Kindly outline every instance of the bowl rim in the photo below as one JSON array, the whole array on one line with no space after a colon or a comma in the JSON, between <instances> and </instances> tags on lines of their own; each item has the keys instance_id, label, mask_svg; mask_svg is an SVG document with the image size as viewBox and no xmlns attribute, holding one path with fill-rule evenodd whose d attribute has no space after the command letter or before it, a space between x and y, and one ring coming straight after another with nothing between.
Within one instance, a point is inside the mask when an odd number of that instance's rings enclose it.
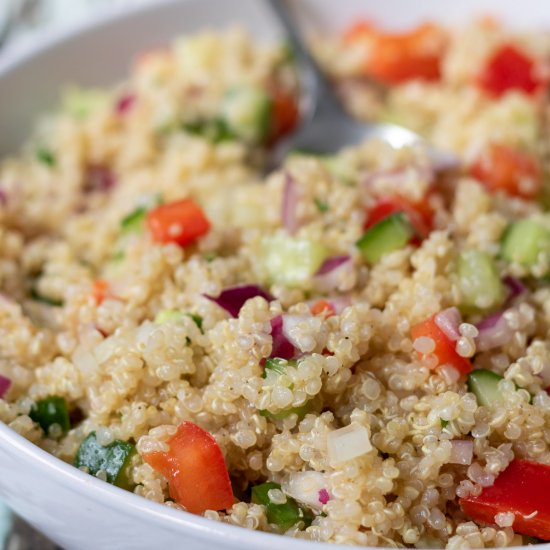
<instances>
[{"instance_id":1,"label":"bowl rim","mask_svg":"<svg viewBox=\"0 0 550 550\"><path fill-rule=\"evenodd\" d=\"M260 548L267 550L280 550L282 544L292 550L332 550L357 548L357 546L341 545L291 537L246 528L209 519L184 511L176 510L105 482L86 473L56 457L28 440L0 420L0 446L9 445L13 452L20 453L30 461L35 461L38 468L44 470L63 485L72 484L84 498L99 502L108 502L111 507L124 509L126 513L137 519L142 516L154 519L157 524L176 529L187 529L201 539L222 538L238 543L241 548L253 550ZM6 49L7 53L0 57L0 80L40 52L54 48L85 33L92 32L110 24L118 22L134 15L155 11L169 5L180 3L192 3L199 0L133 0L132 4L126 3L111 5L68 27L57 27L37 32L35 39ZM550 550L550 543L544 543L537 546L542 550ZM376 550L376 547L362 546L367 550ZM525 546L509 547L518 550Z\"/></svg>"}]
</instances>

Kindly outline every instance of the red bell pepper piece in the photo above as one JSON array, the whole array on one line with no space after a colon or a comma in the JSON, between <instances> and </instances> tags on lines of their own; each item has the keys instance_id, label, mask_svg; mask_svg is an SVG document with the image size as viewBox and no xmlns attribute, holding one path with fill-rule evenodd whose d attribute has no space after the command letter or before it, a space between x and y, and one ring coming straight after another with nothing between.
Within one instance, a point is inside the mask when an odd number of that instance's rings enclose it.
<instances>
[{"instance_id":1,"label":"red bell pepper piece","mask_svg":"<svg viewBox=\"0 0 550 550\"><path fill-rule=\"evenodd\" d=\"M483 70L477 77L477 83L480 88L490 95L497 98L501 96L509 90L518 90L530 95L536 92L543 83L535 74L535 63L533 59L514 45L506 44L500 47L489 59Z\"/></svg>"},{"instance_id":2,"label":"red bell pepper piece","mask_svg":"<svg viewBox=\"0 0 550 550\"><path fill-rule=\"evenodd\" d=\"M192 199L185 199L174 202L161 205L149 211L146 219L148 228L154 240L159 243L168 243L173 242L183 247L191 243L208 232L210 228L210 222L206 217L201 207L195 203Z\"/></svg>"},{"instance_id":3,"label":"red bell pepper piece","mask_svg":"<svg viewBox=\"0 0 550 550\"><path fill-rule=\"evenodd\" d=\"M400 33L385 33L374 28L372 24L362 21L354 24L344 35L344 43L354 43L358 41L366 41L368 55L364 61L364 72L368 75L390 85L401 83L411 79L437 80L440 76L440 66L441 58L446 42L446 36L443 30L439 27L430 23L426 23L412 30Z\"/></svg>"},{"instance_id":4,"label":"red bell pepper piece","mask_svg":"<svg viewBox=\"0 0 550 550\"><path fill-rule=\"evenodd\" d=\"M550 493L550 466L543 464L521 459L514 459L507 468L496 479L494 485L484 488L480 495L461 498L459 502L463 512L477 522L495 524L495 515L504 512L512 512L516 516L512 527L515 532L539 538L545 540L550 540L550 501L548 497Z\"/></svg>"},{"instance_id":5,"label":"red bell pepper piece","mask_svg":"<svg viewBox=\"0 0 550 550\"><path fill-rule=\"evenodd\" d=\"M521 197L527 199L532 199L539 193L542 183L539 164L533 155L513 149L505 145L497 144L492 144L487 148L470 168L470 174L485 185L491 191L502 191L509 195Z\"/></svg>"},{"instance_id":6,"label":"red bell pepper piece","mask_svg":"<svg viewBox=\"0 0 550 550\"><path fill-rule=\"evenodd\" d=\"M167 442L170 451L164 452L152 452L143 455L143 460L165 477L169 484L170 495L175 501L184 506L191 513L200 514L207 510L223 510L231 507L234 502L234 498L229 476L221 450L212 435L198 426L190 422L185 421L180 424L176 433Z\"/></svg>"},{"instance_id":7,"label":"red bell pepper piece","mask_svg":"<svg viewBox=\"0 0 550 550\"><path fill-rule=\"evenodd\" d=\"M462 374L468 374L472 369L472 365L469 359L461 356L455 351L455 343L447 337L443 331L436 324L435 315L416 325L411 328L411 334L413 341L421 337L431 338L434 342L435 347L431 353L437 357L438 363L434 368L447 364L452 366Z\"/></svg>"}]
</instances>

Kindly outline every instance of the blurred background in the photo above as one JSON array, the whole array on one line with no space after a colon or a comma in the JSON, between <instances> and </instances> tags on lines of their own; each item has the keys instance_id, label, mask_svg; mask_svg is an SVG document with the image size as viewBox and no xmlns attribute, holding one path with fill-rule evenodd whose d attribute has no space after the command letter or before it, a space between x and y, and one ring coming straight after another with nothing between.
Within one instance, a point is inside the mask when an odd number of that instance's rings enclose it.
<instances>
[{"instance_id":1,"label":"blurred background","mask_svg":"<svg viewBox=\"0 0 550 550\"><path fill-rule=\"evenodd\" d=\"M8 57L18 49L27 47L39 38L41 34L53 32L61 28L67 28L92 15L99 15L101 11L116 9L120 4L141 3L155 0L0 0L0 59ZM13 516L7 507L0 500L0 550L56 550L56 546L50 543L19 518Z\"/></svg>"}]
</instances>

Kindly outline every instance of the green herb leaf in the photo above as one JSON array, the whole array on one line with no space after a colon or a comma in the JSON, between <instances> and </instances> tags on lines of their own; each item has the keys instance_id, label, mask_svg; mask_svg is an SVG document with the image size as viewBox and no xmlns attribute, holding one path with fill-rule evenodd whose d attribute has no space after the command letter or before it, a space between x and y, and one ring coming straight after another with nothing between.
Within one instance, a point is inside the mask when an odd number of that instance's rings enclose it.
<instances>
[{"instance_id":1,"label":"green herb leaf","mask_svg":"<svg viewBox=\"0 0 550 550\"><path fill-rule=\"evenodd\" d=\"M48 167L52 167L56 165L56 159L52 151L47 148L48 147L42 146L38 146L35 150L35 155L37 160Z\"/></svg>"}]
</instances>

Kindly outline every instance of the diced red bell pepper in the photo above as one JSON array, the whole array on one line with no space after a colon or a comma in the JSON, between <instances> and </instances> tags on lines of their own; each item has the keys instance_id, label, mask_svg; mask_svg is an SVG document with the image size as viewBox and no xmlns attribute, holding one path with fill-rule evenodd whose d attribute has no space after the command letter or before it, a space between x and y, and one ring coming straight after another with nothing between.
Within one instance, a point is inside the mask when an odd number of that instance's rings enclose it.
<instances>
[{"instance_id":1,"label":"diced red bell pepper","mask_svg":"<svg viewBox=\"0 0 550 550\"><path fill-rule=\"evenodd\" d=\"M404 82L411 79L437 80L440 76L440 65L442 53L446 44L446 36L441 27L428 23L423 24L416 28L406 32L398 33L385 33L374 28L372 24L364 21L355 23L344 35L344 43L351 43L364 40L367 45L367 56L364 62L364 72L382 82L390 85Z\"/></svg>"},{"instance_id":2,"label":"diced red bell pepper","mask_svg":"<svg viewBox=\"0 0 550 550\"><path fill-rule=\"evenodd\" d=\"M272 102L272 111L270 123L269 138L269 143L273 143L292 131L297 126L299 119L299 107L296 99L292 94L276 88L271 94Z\"/></svg>"},{"instance_id":3,"label":"diced red bell pepper","mask_svg":"<svg viewBox=\"0 0 550 550\"><path fill-rule=\"evenodd\" d=\"M326 319L330 317L335 315L336 313L334 306L327 300L323 299L319 299L314 303L310 306L311 312L315 315L322 315Z\"/></svg>"},{"instance_id":4,"label":"diced red bell pepper","mask_svg":"<svg viewBox=\"0 0 550 550\"><path fill-rule=\"evenodd\" d=\"M170 495L175 501L184 506L191 513L200 514L207 510L223 510L231 507L235 503L229 476L221 450L212 435L195 424L185 421L180 424L176 433L167 442L170 449L166 452L152 452L143 455L144 461L166 478L169 484Z\"/></svg>"},{"instance_id":5,"label":"diced red bell pepper","mask_svg":"<svg viewBox=\"0 0 550 550\"><path fill-rule=\"evenodd\" d=\"M496 479L494 485L484 488L480 495L461 498L459 502L463 512L477 522L489 524L495 524L495 514L511 512L516 516L512 527L515 532L550 541L550 501L548 497L550 493L550 466L543 464L521 459L514 459L506 469Z\"/></svg>"},{"instance_id":6,"label":"diced red bell pepper","mask_svg":"<svg viewBox=\"0 0 550 550\"><path fill-rule=\"evenodd\" d=\"M371 208L368 210L364 230L368 229L392 214L399 212L405 213L409 221L420 237L425 238L428 236L432 228L432 223L433 213L428 201L414 203L400 196L394 196L381 199Z\"/></svg>"},{"instance_id":7,"label":"diced red bell pepper","mask_svg":"<svg viewBox=\"0 0 550 550\"><path fill-rule=\"evenodd\" d=\"M435 368L446 364L452 366L462 374L468 374L472 369L472 365L469 359L461 356L456 352L455 343L447 337L443 331L438 326L435 321L435 315L422 322L415 325L411 328L411 334L413 341L421 337L427 337L434 341L434 349L431 353L437 357L438 363Z\"/></svg>"},{"instance_id":8,"label":"diced red bell pepper","mask_svg":"<svg viewBox=\"0 0 550 550\"><path fill-rule=\"evenodd\" d=\"M110 291L108 282L104 280L100 279L93 280L91 295L96 304L100 305L106 298L110 296Z\"/></svg>"},{"instance_id":9,"label":"diced red bell pepper","mask_svg":"<svg viewBox=\"0 0 550 550\"><path fill-rule=\"evenodd\" d=\"M208 232L210 228L210 223L200 206L190 199L184 199L171 203L161 205L151 210L147 214L147 225L154 241L161 243L168 243L173 242L183 247L190 244Z\"/></svg>"},{"instance_id":10,"label":"diced red bell pepper","mask_svg":"<svg viewBox=\"0 0 550 550\"><path fill-rule=\"evenodd\" d=\"M480 88L490 95L497 98L501 96L509 90L518 90L530 95L536 92L543 83L537 76L535 72L535 62L530 56L514 45L508 44L504 44L490 57L482 71L477 78L477 83Z\"/></svg>"},{"instance_id":11,"label":"diced red bell pepper","mask_svg":"<svg viewBox=\"0 0 550 550\"><path fill-rule=\"evenodd\" d=\"M502 191L509 195L530 199L536 197L540 191L542 184L540 167L536 158L531 154L516 150L505 145L492 143L481 155L470 168L470 174L485 185L491 191Z\"/></svg>"}]
</instances>

